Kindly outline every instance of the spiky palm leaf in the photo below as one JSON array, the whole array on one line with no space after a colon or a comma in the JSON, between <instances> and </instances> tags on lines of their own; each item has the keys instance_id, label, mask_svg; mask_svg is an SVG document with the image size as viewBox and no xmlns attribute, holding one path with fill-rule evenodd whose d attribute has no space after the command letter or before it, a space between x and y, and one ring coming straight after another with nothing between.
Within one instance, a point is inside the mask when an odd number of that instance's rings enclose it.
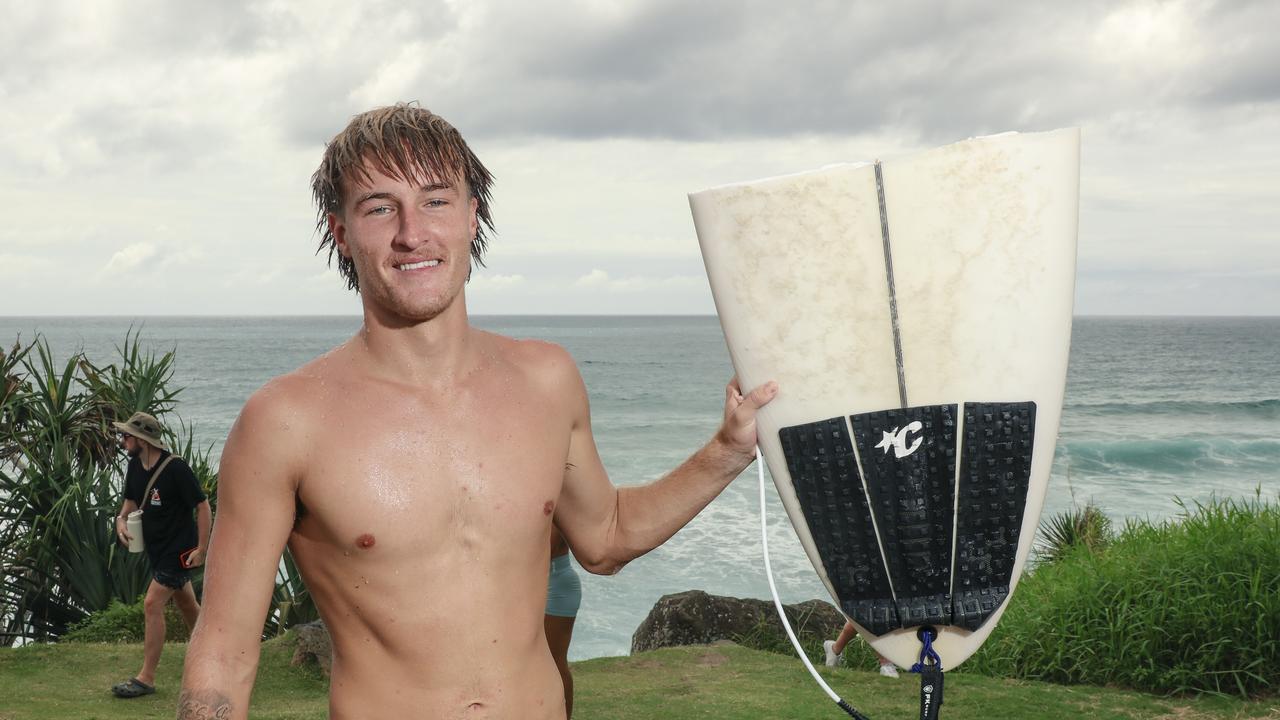
<instances>
[{"instance_id":1,"label":"spiky palm leaf","mask_svg":"<svg viewBox=\"0 0 1280 720\"><path fill-rule=\"evenodd\" d=\"M1110 542L1113 536L1111 521L1096 505L1089 503L1082 508L1075 508L1050 516L1041 523L1039 535L1036 541L1036 549L1039 562L1052 564L1077 548L1083 547L1094 553L1101 552Z\"/></svg>"},{"instance_id":2,"label":"spiky palm leaf","mask_svg":"<svg viewBox=\"0 0 1280 720\"><path fill-rule=\"evenodd\" d=\"M0 512L0 643L10 644L20 637L39 640L55 638L88 614L107 607L112 599L132 603L150 582L145 562L117 547L112 522L121 500L123 462L109 422L139 409L158 414L171 407L177 392L166 387L172 376L173 354L142 353L137 335L130 332L119 351L119 363L97 368L79 351L60 364L42 337L4 357L0 370L7 368L0 442ZM201 468L208 471L207 452ZM204 480L216 486L216 476Z\"/></svg>"},{"instance_id":3,"label":"spiky palm leaf","mask_svg":"<svg viewBox=\"0 0 1280 720\"><path fill-rule=\"evenodd\" d=\"M143 556L128 553L115 542L113 520L122 500L124 459L118 452L111 423L141 409L162 419L174 409L181 388L172 387L174 352L159 353L144 349L138 333L131 328L112 363L99 366L79 352L59 364L42 337L0 355L0 646L22 639L53 640L91 613L107 609L113 600L131 604L143 593L150 579ZM291 555L285 552L263 633L272 636L295 624L319 617ZM166 432L166 440L189 464L216 511L217 473L210 460L212 445L198 448L193 427L177 419L178 432Z\"/></svg>"}]
</instances>

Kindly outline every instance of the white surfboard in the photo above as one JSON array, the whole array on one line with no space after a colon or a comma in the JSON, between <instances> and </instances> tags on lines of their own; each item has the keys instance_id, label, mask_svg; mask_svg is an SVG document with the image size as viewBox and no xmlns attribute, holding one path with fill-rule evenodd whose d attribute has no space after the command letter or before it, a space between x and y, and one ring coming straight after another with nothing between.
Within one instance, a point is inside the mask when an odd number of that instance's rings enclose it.
<instances>
[{"instance_id":1,"label":"white surfboard","mask_svg":"<svg viewBox=\"0 0 1280 720\"><path fill-rule=\"evenodd\" d=\"M920 627L936 628L934 646L947 670L959 665L983 644L1006 607L1032 547L1053 458L1066 378L1074 286L1078 212L1079 132L1069 129L1044 133L991 135L903 157L719 187L690 195L690 203L715 302L735 369L744 388L776 379L780 394L759 414L759 445L800 542L836 603L877 651L904 667L918 661Z\"/></svg>"}]
</instances>

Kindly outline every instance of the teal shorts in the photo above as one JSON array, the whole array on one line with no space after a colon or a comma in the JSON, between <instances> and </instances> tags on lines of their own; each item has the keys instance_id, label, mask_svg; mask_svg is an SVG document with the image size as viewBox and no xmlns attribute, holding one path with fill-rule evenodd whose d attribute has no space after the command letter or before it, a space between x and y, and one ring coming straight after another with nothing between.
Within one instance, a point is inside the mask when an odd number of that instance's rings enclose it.
<instances>
[{"instance_id":1,"label":"teal shorts","mask_svg":"<svg viewBox=\"0 0 1280 720\"><path fill-rule=\"evenodd\" d=\"M570 561L570 553L551 558L549 573L547 598L545 610L545 615L575 618L581 602L581 583Z\"/></svg>"}]
</instances>

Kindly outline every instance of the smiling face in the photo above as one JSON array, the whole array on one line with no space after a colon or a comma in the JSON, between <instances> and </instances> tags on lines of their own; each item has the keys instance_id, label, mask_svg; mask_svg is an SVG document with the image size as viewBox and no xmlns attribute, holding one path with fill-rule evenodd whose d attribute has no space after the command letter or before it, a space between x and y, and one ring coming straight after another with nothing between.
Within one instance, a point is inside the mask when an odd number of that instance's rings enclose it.
<instances>
[{"instance_id":1,"label":"smiling face","mask_svg":"<svg viewBox=\"0 0 1280 720\"><path fill-rule=\"evenodd\" d=\"M342 212L329 214L328 221L338 252L353 262L366 309L396 320L413 323L431 320L452 306L461 297L470 270L471 246L477 232L477 203L461 178L441 179L420 170L405 178L390 175L366 160L362 176L353 177L343 189Z\"/></svg>"},{"instance_id":2,"label":"smiling face","mask_svg":"<svg viewBox=\"0 0 1280 720\"><path fill-rule=\"evenodd\" d=\"M353 185L372 186L373 180L366 172L373 167L392 177L451 178L474 199L474 214L478 224L472 234L470 253L474 264L482 266L488 233L494 231L490 208L490 191L493 178L456 129L441 117L413 104L399 103L367 111L356 116L326 147L320 165L312 176L312 195L316 203L319 252L327 253L331 264L336 258L339 271L351 290L368 285L361 282L351 257L340 248L334 232L334 217L347 220Z\"/></svg>"}]
</instances>

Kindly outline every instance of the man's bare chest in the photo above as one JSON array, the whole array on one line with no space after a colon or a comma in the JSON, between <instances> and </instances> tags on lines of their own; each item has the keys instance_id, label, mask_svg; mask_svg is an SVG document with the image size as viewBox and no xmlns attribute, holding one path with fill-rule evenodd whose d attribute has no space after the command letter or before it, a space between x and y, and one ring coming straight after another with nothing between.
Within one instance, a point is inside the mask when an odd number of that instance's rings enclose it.
<instances>
[{"instance_id":1,"label":"man's bare chest","mask_svg":"<svg viewBox=\"0 0 1280 720\"><path fill-rule=\"evenodd\" d=\"M554 409L520 398L460 398L453 403L440 399L423 402L383 396L335 405L322 431L313 437L298 497L306 528L325 542L358 547L372 537L390 546L410 547L424 543L503 543L545 533L562 481L570 431L568 421Z\"/></svg>"}]
</instances>

